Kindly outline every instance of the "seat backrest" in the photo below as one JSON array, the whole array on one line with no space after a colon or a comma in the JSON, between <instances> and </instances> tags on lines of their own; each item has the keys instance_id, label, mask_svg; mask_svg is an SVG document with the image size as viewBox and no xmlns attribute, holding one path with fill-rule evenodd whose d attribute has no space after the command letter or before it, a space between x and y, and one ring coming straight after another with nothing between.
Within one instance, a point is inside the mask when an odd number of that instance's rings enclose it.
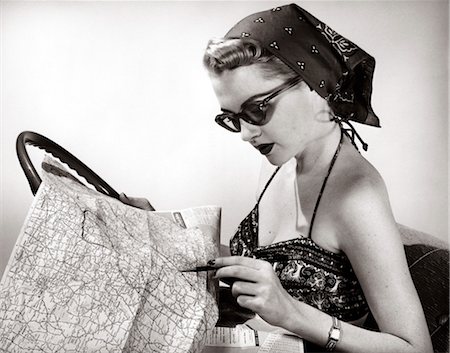
<instances>
[{"instance_id":1,"label":"seat backrest","mask_svg":"<svg viewBox=\"0 0 450 353\"><path fill-rule=\"evenodd\" d=\"M433 236L399 224L399 228L405 247L405 251L411 275L423 307L434 350L436 352L449 352L449 249L447 243Z\"/></svg>"},{"instance_id":2,"label":"seat backrest","mask_svg":"<svg viewBox=\"0 0 450 353\"><path fill-rule=\"evenodd\" d=\"M433 345L434 352L449 352L449 252L448 244L438 238L402 225L398 223L398 228L402 237L403 242L411 276L419 296L424 312ZM373 330L379 330L371 312L369 315L363 326Z\"/></svg>"}]
</instances>

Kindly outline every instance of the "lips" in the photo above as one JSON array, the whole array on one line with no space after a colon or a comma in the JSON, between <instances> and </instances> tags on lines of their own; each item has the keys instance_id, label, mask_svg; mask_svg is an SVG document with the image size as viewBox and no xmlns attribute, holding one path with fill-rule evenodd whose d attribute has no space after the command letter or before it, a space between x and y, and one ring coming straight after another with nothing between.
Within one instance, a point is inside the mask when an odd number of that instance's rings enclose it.
<instances>
[{"instance_id":1,"label":"lips","mask_svg":"<svg viewBox=\"0 0 450 353\"><path fill-rule=\"evenodd\" d=\"M274 143L269 143L271 144L262 144L255 147L259 150L259 151L261 154L266 155L270 153L274 145Z\"/></svg>"}]
</instances>

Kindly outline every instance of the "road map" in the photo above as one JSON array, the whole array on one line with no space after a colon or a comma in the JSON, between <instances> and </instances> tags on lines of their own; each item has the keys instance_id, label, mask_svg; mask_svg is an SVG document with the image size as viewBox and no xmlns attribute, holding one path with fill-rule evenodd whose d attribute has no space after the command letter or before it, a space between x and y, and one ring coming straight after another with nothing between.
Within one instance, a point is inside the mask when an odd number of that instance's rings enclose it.
<instances>
[{"instance_id":1,"label":"road map","mask_svg":"<svg viewBox=\"0 0 450 353\"><path fill-rule=\"evenodd\" d=\"M53 158L47 155L43 162L42 183L36 195L6 268L0 286L0 352L169 352L174 353L201 352L208 334L214 327L218 317L214 283L206 273L183 273L179 270L205 264L208 260L218 256L219 246L220 208L189 209L178 212L149 212L129 206L84 186ZM196 212L202 216L195 218Z\"/></svg>"}]
</instances>

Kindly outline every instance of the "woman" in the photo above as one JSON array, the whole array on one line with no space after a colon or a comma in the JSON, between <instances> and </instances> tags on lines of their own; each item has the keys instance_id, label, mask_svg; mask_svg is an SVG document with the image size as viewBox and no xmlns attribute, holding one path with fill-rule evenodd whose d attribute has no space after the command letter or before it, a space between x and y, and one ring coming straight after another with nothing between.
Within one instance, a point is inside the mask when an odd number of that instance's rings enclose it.
<instances>
[{"instance_id":1,"label":"woman","mask_svg":"<svg viewBox=\"0 0 450 353\"><path fill-rule=\"evenodd\" d=\"M230 131L240 133L243 141L251 143L272 165L279 166L266 185L255 207L243 221L230 242L230 254L239 256L221 257L209 262L217 268L216 278L233 278L232 291L239 305L256 313L269 324L284 328L323 348L352 352L431 352L432 348L422 308L408 270L401 240L391 210L384 182L376 170L356 149L355 136L367 147L353 129L350 120L378 127L379 122L370 105L374 59L358 47L341 36L295 4L291 4L248 16L234 26L223 39L210 41L203 60L209 72L213 88L223 112L215 118L218 124ZM297 200L302 210L284 209L278 213L291 220L289 228L279 222L269 232L259 233L259 203L279 171L293 157L296 162ZM376 321L380 332L361 328L370 310ZM301 214L307 220L297 228ZM280 205L273 204L273 212Z\"/></svg>"}]
</instances>

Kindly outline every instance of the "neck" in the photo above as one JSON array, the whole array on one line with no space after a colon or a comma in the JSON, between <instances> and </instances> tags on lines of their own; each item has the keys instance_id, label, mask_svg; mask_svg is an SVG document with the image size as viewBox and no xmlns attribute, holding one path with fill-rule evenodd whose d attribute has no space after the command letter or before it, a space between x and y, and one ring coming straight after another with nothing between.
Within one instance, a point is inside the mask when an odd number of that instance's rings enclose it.
<instances>
[{"instance_id":1,"label":"neck","mask_svg":"<svg viewBox=\"0 0 450 353\"><path fill-rule=\"evenodd\" d=\"M323 174L324 169L327 169L333 157L341 137L341 132L338 124L333 123L326 131L316 138L309 142L305 149L300 154L296 156L297 164L297 175L308 175L313 176Z\"/></svg>"}]
</instances>

